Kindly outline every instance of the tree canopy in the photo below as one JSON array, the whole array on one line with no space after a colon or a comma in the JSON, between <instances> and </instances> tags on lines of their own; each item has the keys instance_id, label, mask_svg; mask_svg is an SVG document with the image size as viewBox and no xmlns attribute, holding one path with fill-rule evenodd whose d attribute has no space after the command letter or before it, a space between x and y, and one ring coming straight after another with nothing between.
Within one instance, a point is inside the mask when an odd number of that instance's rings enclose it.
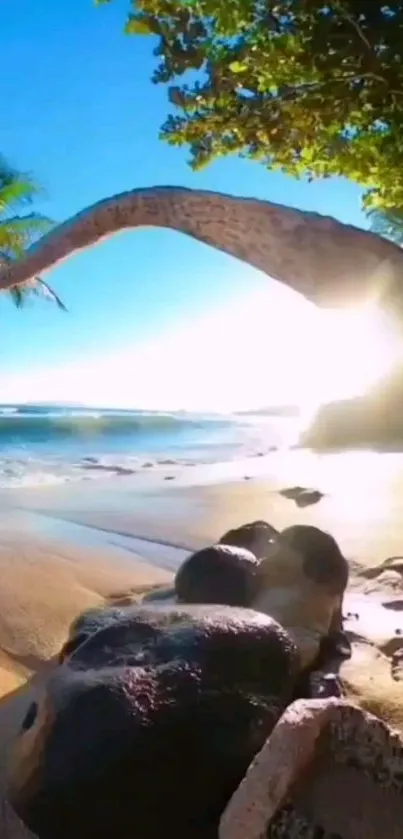
<instances>
[{"instance_id":1,"label":"tree canopy","mask_svg":"<svg viewBox=\"0 0 403 839\"><path fill-rule=\"evenodd\" d=\"M157 64L152 79L156 84L167 84L169 99L173 108L161 130L161 136L172 145L187 145L190 149L192 167L198 169L219 157L236 153L292 175L324 178L334 175L344 176L364 187L365 209L403 208L403 3L368 0L340 0L326 3L313 0L285 0L281 2L255 0L133 0L125 28L128 34L154 35ZM100 5L111 0L96 0Z\"/></svg>"},{"instance_id":2,"label":"tree canopy","mask_svg":"<svg viewBox=\"0 0 403 839\"><path fill-rule=\"evenodd\" d=\"M10 166L8 162L0 157L0 264L9 263L16 259L22 258L27 247L53 226L53 222L45 216L36 212L21 214L19 211L30 206L35 198L41 193L41 188L30 176L22 173ZM55 302L58 307L65 310L64 304L51 287L42 278L36 277L33 281L10 288L9 293L16 306L20 309L24 304L28 295L40 296Z\"/></svg>"}]
</instances>

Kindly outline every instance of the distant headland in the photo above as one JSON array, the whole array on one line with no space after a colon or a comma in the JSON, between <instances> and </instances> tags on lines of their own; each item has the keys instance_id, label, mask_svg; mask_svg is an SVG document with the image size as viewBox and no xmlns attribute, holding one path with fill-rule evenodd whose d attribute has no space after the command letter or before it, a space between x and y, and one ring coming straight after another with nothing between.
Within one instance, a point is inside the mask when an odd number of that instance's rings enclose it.
<instances>
[{"instance_id":1,"label":"distant headland","mask_svg":"<svg viewBox=\"0 0 403 839\"><path fill-rule=\"evenodd\" d=\"M387 375L366 393L355 398L328 403L320 408L309 428L304 432L299 441L301 445L317 449L342 448L374 448L385 449L402 448L403 444L403 359Z\"/></svg>"}]
</instances>

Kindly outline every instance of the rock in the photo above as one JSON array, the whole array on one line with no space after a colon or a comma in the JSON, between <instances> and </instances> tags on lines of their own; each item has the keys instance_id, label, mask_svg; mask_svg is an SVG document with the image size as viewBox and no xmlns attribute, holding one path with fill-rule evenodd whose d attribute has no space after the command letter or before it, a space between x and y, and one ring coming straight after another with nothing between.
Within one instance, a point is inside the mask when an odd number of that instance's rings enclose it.
<instances>
[{"instance_id":1,"label":"rock","mask_svg":"<svg viewBox=\"0 0 403 839\"><path fill-rule=\"evenodd\" d=\"M228 531L220 538L219 543L248 549L260 560L264 559L269 556L272 551L274 543L278 535L278 531L271 525L264 521L254 521Z\"/></svg>"},{"instance_id":2,"label":"rock","mask_svg":"<svg viewBox=\"0 0 403 839\"><path fill-rule=\"evenodd\" d=\"M307 491L307 489L303 487L297 485L289 488L285 488L279 491L279 494L286 498L291 500L295 500L300 494Z\"/></svg>"},{"instance_id":3,"label":"rock","mask_svg":"<svg viewBox=\"0 0 403 839\"><path fill-rule=\"evenodd\" d=\"M82 468L89 470L97 471L112 472L120 476L128 475L132 475L136 473L136 470L132 469L132 468L109 464L103 464L99 463L94 460L87 459L87 462L82 462Z\"/></svg>"},{"instance_id":4,"label":"rock","mask_svg":"<svg viewBox=\"0 0 403 839\"><path fill-rule=\"evenodd\" d=\"M392 447L397 446L397 451L403 438L403 426L401 412L403 393L403 366L401 358L385 376L372 387L367 393L351 399L337 401L323 405L317 413L311 425L301 436L299 445L320 450L351 447L385 448L390 451Z\"/></svg>"},{"instance_id":5,"label":"rock","mask_svg":"<svg viewBox=\"0 0 403 839\"><path fill-rule=\"evenodd\" d=\"M297 486L288 489L280 490L279 494L288 499L294 500L296 505L301 508L317 503L324 497L324 494L318 490L308 489Z\"/></svg>"},{"instance_id":6,"label":"rock","mask_svg":"<svg viewBox=\"0 0 403 839\"><path fill-rule=\"evenodd\" d=\"M208 547L194 553L185 560L177 571L174 584L178 602L185 603L206 603L223 604L231 606L249 606L253 600L255 592L258 561L252 552L244 548L223 544L216 544Z\"/></svg>"},{"instance_id":7,"label":"rock","mask_svg":"<svg viewBox=\"0 0 403 839\"><path fill-rule=\"evenodd\" d=\"M178 602L174 586L167 586L152 591L146 594L142 599L142 603L155 602L166 602L174 604Z\"/></svg>"},{"instance_id":8,"label":"rock","mask_svg":"<svg viewBox=\"0 0 403 839\"><path fill-rule=\"evenodd\" d=\"M403 732L403 694L402 687L395 677L393 658L391 660L373 644L369 643L364 639L365 638L352 637L352 657L341 664L339 675L349 698L362 708L374 714L392 726L398 728Z\"/></svg>"},{"instance_id":9,"label":"rock","mask_svg":"<svg viewBox=\"0 0 403 839\"><path fill-rule=\"evenodd\" d=\"M309 491L306 491L300 494L295 500L296 505L301 508L317 503L324 497L324 494L317 490L313 490Z\"/></svg>"},{"instance_id":10,"label":"rock","mask_svg":"<svg viewBox=\"0 0 403 839\"><path fill-rule=\"evenodd\" d=\"M386 601L381 604L384 608L393 610L398 612L403 611L403 598L400 598L396 600Z\"/></svg>"},{"instance_id":11,"label":"rock","mask_svg":"<svg viewBox=\"0 0 403 839\"><path fill-rule=\"evenodd\" d=\"M134 836L150 839L171 835L179 839L216 839L220 815L243 777L253 757L263 745L284 708L292 698L298 666L298 656L291 638L276 622L251 610L206 606L169 607L160 605L98 610L86 614L74 623L60 666L50 675L42 697L28 709L14 752L8 787L10 802L27 827L41 839L122 839Z\"/></svg>"},{"instance_id":12,"label":"rock","mask_svg":"<svg viewBox=\"0 0 403 839\"><path fill-rule=\"evenodd\" d=\"M178 571L175 580L175 589L178 603L220 603L228 605L250 607L273 617L291 633L300 651L302 672L300 690L303 696L317 695L328 689L330 675L335 676L342 661L351 656L351 647L342 628L342 601L348 578L348 565L334 538L315 527L297 526L286 529L280 534L266 522L254 522L225 533L221 541L230 539L234 547L220 543L197 552L186 559ZM148 602L173 597L173 590L165 588L159 593L152 592L147 598ZM253 546L255 554L243 547L241 543ZM259 562L255 556L266 557ZM311 680L312 670L315 674Z\"/></svg>"},{"instance_id":13,"label":"rock","mask_svg":"<svg viewBox=\"0 0 403 839\"><path fill-rule=\"evenodd\" d=\"M386 570L393 570L398 572L403 575L403 557L399 556L394 556L388 558L378 565L367 568L368 567L361 567L360 570L361 576L368 579L372 579L377 577L381 573Z\"/></svg>"},{"instance_id":14,"label":"rock","mask_svg":"<svg viewBox=\"0 0 403 839\"><path fill-rule=\"evenodd\" d=\"M284 529L277 538L277 549L266 559L261 562L258 568L258 585L257 594L251 605L256 609L270 615L285 627L292 635L300 650L302 667L311 667L317 659L323 641L336 632L335 659L340 663L341 659L337 651L342 624L342 602L348 579L348 564L332 536L312 526L299 525Z\"/></svg>"},{"instance_id":15,"label":"rock","mask_svg":"<svg viewBox=\"0 0 403 839\"><path fill-rule=\"evenodd\" d=\"M360 576L368 580L363 589L364 593L377 593L384 594L388 592L391 594L403 593L403 557L390 557L379 565L366 569L361 569Z\"/></svg>"},{"instance_id":16,"label":"rock","mask_svg":"<svg viewBox=\"0 0 403 839\"><path fill-rule=\"evenodd\" d=\"M174 587L164 587L145 596L143 602L154 602L167 599L180 603L212 603L247 607L251 605L255 592L257 561L268 554L273 545L273 538L278 533L269 523L256 521L229 531L223 536L218 544L207 547L190 555L181 565L176 575Z\"/></svg>"},{"instance_id":17,"label":"rock","mask_svg":"<svg viewBox=\"0 0 403 839\"><path fill-rule=\"evenodd\" d=\"M391 593L403 592L403 575L397 571L392 569L383 571L374 579L369 581L363 588L363 592L367 594L373 594L377 593L384 594L388 592Z\"/></svg>"},{"instance_id":18,"label":"rock","mask_svg":"<svg viewBox=\"0 0 403 839\"><path fill-rule=\"evenodd\" d=\"M399 682L403 682L403 644L399 649L395 651L392 657L391 664L391 675L394 681Z\"/></svg>"},{"instance_id":19,"label":"rock","mask_svg":"<svg viewBox=\"0 0 403 839\"><path fill-rule=\"evenodd\" d=\"M386 643L381 646L381 650L388 658L392 658L393 656L402 651L403 647L401 635L397 632L395 637L389 638Z\"/></svg>"},{"instance_id":20,"label":"rock","mask_svg":"<svg viewBox=\"0 0 403 839\"><path fill-rule=\"evenodd\" d=\"M227 806L220 821L219 839L294 839L313 837L328 839L400 839L403 820L403 738L375 717L344 701L330 699L321 701L295 702L286 710L262 749L253 761L240 785Z\"/></svg>"}]
</instances>

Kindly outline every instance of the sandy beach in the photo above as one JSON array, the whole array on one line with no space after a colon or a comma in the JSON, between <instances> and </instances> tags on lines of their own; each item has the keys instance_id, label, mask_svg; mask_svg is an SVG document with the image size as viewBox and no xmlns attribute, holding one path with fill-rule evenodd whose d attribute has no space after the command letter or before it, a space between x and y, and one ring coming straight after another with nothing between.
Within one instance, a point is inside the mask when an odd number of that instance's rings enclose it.
<instances>
[{"instance_id":1,"label":"sandy beach","mask_svg":"<svg viewBox=\"0 0 403 839\"><path fill-rule=\"evenodd\" d=\"M345 625L354 643L354 657L344 665L343 675L351 695L368 708L403 729L403 559L393 559L403 553L403 477L399 489L396 477L379 483L377 497L368 477L365 485L357 470L347 488L343 482L329 486L319 502L303 508L280 494L288 474L264 479L264 458L242 463L214 483L210 471L169 468L140 483L133 478L116 478L91 484L1 492L0 543L0 770L4 771L8 751L28 702L65 639L71 620L86 608L105 602L128 602L149 586L166 583L188 552L218 539L227 528L262 517L280 529L292 523L312 523L329 531L336 537L350 562L351 580L345 603ZM295 469L294 484L304 484L304 474Z\"/></svg>"}]
</instances>

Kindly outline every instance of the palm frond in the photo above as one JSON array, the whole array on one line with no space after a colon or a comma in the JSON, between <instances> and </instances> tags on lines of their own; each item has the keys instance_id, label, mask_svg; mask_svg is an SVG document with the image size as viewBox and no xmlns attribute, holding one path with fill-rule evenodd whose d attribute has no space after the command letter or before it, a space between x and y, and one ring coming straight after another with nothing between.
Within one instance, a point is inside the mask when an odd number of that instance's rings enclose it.
<instances>
[{"instance_id":1,"label":"palm frond","mask_svg":"<svg viewBox=\"0 0 403 839\"><path fill-rule=\"evenodd\" d=\"M8 294L9 292L10 297L16 308L20 309L24 306L26 299L26 293L23 289L23 286L15 286L10 288Z\"/></svg>"},{"instance_id":2,"label":"palm frond","mask_svg":"<svg viewBox=\"0 0 403 839\"><path fill-rule=\"evenodd\" d=\"M34 277L33 284L30 290L34 295L39 296L52 302L56 304L59 309L67 313L68 309L67 308L61 299L57 294L46 281L39 277ZM24 286L21 287L24 289Z\"/></svg>"},{"instance_id":3,"label":"palm frond","mask_svg":"<svg viewBox=\"0 0 403 839\"><path fill-rule=\"evenodd\" d=\"M42 214L33 212L24 216L15 214L9 215L21 207L31 204L34 199L44 192L29 174L22 173L12 167L4 158L0 156L0 265L5 263L9 264L15 260L23 257L28 247L41 236L52 228L54 222ZM62 310L67 312L67 308L61 299L51 287L39 276L26 283L12 287L7 291L17 308L22 308L29 297L33 295L52 301Z\"/></svg>"},{"instance_id":4,"label":"palm frond","mask_svg":"<svg viewBox=\"0 0 403 839\"><path fill-rule=\"evenodd\" d=\"M1 156L0 158L0 213L4 213L14 209L23 205L31 204L33 200L44 192L42 187L35 181L31 175L19 172L8 164Z\"/></svg>"},{"instance_id":5,"label":"palm frond","mask_svg":"<svg viewBox=\"0 0 403 839\"><path fill-rule=\"evenodd\" d=\"M53 289L40 277L37 277L28 283L12 287L8 291L12 300L17 308L23 308L29 297L33 295L40 297L56 304L61 311L68 312L67 308L61 299Z\"/></svg>"},{"instance_id":6,"label":"palm frond","mask_svg":"<svg viewBox=\"0 0 403 839\"><path fill-rule=\"evenodd\" d=\"M23 205L31 204L34 199L38 195L40 191L35 189L35 184L28 180L15 180L14 182L0 187L0 213L3 214L13 210Z\"/></svg>"},{"instance_id":7,"label":"palm frond","mask_svg":"<svg viewBox=\"0 0 403 839\"><path fill-rule=\"evenodd\" d=\"M31 233L39 233L41 235L55 225L54 221L48 217L40 213L33 212L24 216L17 215L0 222L0 226L6 226L11 227L17 230L25 230Z\"/></svg>"},{"instance_id":8,"label":"palm frond","mask_svg":"<svg viewBox=\"0 0 403 839\"><path fill-rule=\"evenodd\" d=\"M50 230L54 224L52 220L42 214L36 213L32 213L26 216L16 216L0 221L0 248L11 250L16 258L22 257L23 253L30 244L37 238Z\"/></svg>"},{"instance_id":9,"label":"palm frond","mask_svg":"<svg viewBox=\"0 0 403 839\"><path fill-rule=\"evenodd\" d=\"M50 301L56 304L59 309L65 312L69 311L61 299L46 281L39 277L33 279L23 284L11 287L7 292L18 309L22 309L27 300L28 296L34 295ZM0 267L2 263L10 264L13 260L13 257L5 251L0 251Z\"/></svg>"}]
</instances>

